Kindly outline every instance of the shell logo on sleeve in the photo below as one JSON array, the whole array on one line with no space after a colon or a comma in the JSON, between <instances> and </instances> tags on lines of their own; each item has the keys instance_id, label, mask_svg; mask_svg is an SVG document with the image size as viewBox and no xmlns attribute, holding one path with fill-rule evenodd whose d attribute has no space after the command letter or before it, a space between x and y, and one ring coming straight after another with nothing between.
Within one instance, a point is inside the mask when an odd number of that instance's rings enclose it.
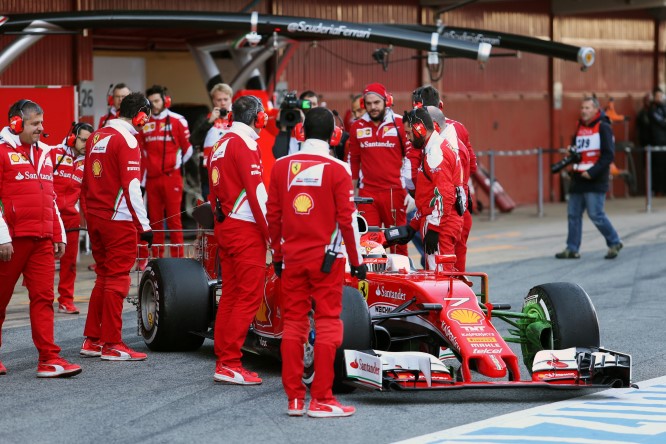
<instances>
[{"instance_id":1,"label":"shell logo on sleeve","mask_svg":"<svg viewBox=\"0 0 666 444\"><path fill-rule=\"evenodd\" d=\"M322 184L323 175L326 164L321 161L305 160L292 160L289 165L288 190L293 186L307 186L320 187Z\"/></svg>"},{"instance_id":2,"label":"shell logo on sleeve","mask_svg":"<svg viewBox=\"0 0 666 444\"><path fill-rule=\"evenodd\" d=\"M101 177L102 169L102 164L100 160L96 159L93 163L92 166L92 170L94 177Z\"/></svg>"},{"instance_id":3,"label":"shell logo on sleeve","mask_svg":"<svg viewBox=\"0 0 666 444\"><path fill-rule=\"evenodd\" d=\"M300 215L308 215L311 211L314 206L314 203L311 196L306 193L299 193L294 199L293 203L293 207L296 213Z\"/></svg>"},{"instance_id":4,"label":"shell logo on sleeve","mask_svg":"<svg viewBox=\"0 0 666 444\"><path fill-rule=\"evenodd\" d=\"M216 167L214 167L211 173L211 179L214 186L217 186L219 183L220 176L219 169Z\"/></svg>"}]
</instances>

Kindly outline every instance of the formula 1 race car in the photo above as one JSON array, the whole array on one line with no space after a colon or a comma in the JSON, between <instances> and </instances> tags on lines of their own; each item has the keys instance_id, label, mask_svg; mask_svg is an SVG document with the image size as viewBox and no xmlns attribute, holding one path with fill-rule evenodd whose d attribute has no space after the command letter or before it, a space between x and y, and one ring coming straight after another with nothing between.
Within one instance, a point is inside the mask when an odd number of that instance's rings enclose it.
<instances>
[{"instance_id":1,"label":"formula 1 race car","mask_svg":"<svg viewBox=\"0 0 666 444\"><path fill-rule=\"evenodd\" d=\"M359 217L359 227L363 232L362 241L369 270L366 280L359 280L346 273L341 318L344 324L344 338L336 359L335 391L350 391L354 388L420 390L474 387L631 387L631 355L600 348L598 317L589 297L580 286L570 283L550 283L536 286L528 292L520 311L510 311L510 305L490 303L487 274L414 270L409 257L385 253L382 232L369 233L363 217ZM150 349L164 351L199 349L206 337L211 338L221 286L215 238L211 230L213 223L210 206L204 205L196 209L193 216L201 226L194 258L168 258L151 260L141 278L137 297L138 329ZM267 265L264 298L248 334L244 350L278 358L282 329L280 280L275 276L272 266ZM313 373L315 330L311 316L312 329L305 345L304 381L309 382ZM518 357L509 346L509 342L520 344L522 360L532 377L522 379ZM497 318L509 324L508 335L502 337L493 324ZM441 265L456 260L453 256L438 256L437 263ZM472 290L472 280L479 293Z\"/></svg>"}]
</instances>

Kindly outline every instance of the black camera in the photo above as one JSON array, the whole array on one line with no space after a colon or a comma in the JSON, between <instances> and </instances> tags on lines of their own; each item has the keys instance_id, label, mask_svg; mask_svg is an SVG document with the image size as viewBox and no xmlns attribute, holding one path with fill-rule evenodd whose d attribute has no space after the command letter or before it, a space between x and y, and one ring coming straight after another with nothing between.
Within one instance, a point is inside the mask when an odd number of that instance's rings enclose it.
<instances>
[{"instance_id":1,"label":"black camera","mask_svg":"<svg viewBox=\"0 0 666 444\"><path fill-rule=\"evenodd\" d=\"M291 92L286 94L280 107L280 118L279 125L282 127L292 128L302 121L300 110L309 110L311 107L311 102L307 100L298 99L295 92Z\"/></svg>"},{"instance_id":2,"label":"black camera","mask_svg":"<svg viewBox=\"0 0 666 444\"><path fill-rule=\"evenodd\" d=\"M554 174L559 172L563 169L572 164L579 163L582 159L581 154L577 151L575 147L569 147L569 154L564 158L555 164L551 165L551 172Z\"/></svg>"}]
</instances>

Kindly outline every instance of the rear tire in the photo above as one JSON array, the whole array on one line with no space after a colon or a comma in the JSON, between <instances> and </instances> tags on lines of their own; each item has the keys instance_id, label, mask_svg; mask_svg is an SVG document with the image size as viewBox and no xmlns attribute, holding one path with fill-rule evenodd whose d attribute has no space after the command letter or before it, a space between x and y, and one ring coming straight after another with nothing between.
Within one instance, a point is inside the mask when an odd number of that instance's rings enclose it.
<instances>
[{"instance_id":1,"label":"rear tire","mask_svg":"<svg viewBox=\"0 0 666 444\"><path fill-rule=\"evenodd\" d=\"M193 259L173 258L151 260L148 264L140 281L138 297L138 320L141 333L147 346L153 351L185 351L198 349L203 343L204 337L191 332L206 333L210 319L210 292L208 286L208 279L201 264Z\"/></svg>"},{"instance_id":2,"label":"rear tire","mask_svg":"<svg viewBox=\"0 0 666 444\"><path fill-rule=\"evenodd\" d=\"M534 355L539 351L545 349L559 350L574 347L599 347L600 342L599 325L595 309L587 293L577 284L565 282L543 284L533 287L526 296L522 311L524 313L536 314L539 321L546 321L550 323L550 327L543 330L537 343L532 341L522 345L524 360L526 365L531 372Z\"/></svg>"}]
</instances>

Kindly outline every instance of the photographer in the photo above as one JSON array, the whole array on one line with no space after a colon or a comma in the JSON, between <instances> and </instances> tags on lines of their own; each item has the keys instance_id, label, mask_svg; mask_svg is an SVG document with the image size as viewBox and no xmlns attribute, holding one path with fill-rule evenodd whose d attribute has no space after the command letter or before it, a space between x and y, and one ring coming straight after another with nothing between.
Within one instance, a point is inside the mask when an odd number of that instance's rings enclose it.
<instances>
[{"instance_id":1,"label":"photographer","mask_svg":"<svg viewBox=\"0 0 666 444\"><path fill-rule=\"evenodd\" d=\"M312 108L318 107L318 98L314 91L304 91L297 99L296 92L291 92L286 94L282 102L278 116L278 124L280 131L276 137L273 149L273 156L277 159L299 151L300 144L292 133L295 126L304 121L305 114Z\"/></svg>"},{"instance_id":2,"label":"photographer","mask_svg":"<svg viewBox=\"0 0 666 444\"><path fill-rule=\"evenodd\" d=\"M606 240L608 251L604 259L615 259L623 246L617 233L604 212L605 196L609 186L609 169L614 156L614 144L612 130L610 124L602 118L599 103L596 97L586 97L582 101L578 126L570 156L552 167L553 174L573 162L573 174L568 203L568 232L566 249L554 256L559 259L580 259L579 250L582 238L582 215L586 209L589 217Z\"/></svg>"}]
</instances>

